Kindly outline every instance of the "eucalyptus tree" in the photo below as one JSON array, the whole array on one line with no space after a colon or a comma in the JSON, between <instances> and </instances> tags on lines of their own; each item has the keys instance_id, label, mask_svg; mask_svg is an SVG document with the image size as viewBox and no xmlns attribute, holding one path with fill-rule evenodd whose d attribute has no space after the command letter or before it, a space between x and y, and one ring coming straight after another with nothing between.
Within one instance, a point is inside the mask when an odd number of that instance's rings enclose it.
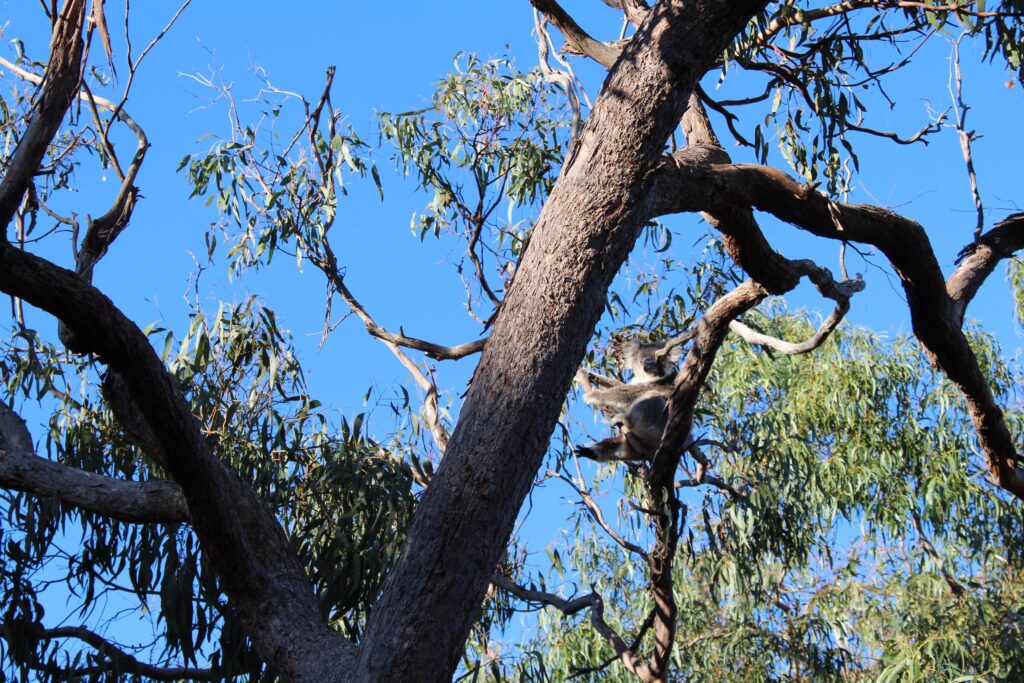
<instances>
[{"instance_id":1,"label":"eucalyptus tree","mask_svg":"<svg viewBox=\"0 0 1024 683\"><path fill-rule=\"evenodd\" d=\"M619 40L595 39L555 0L534 0L540 66L524 74L505 61L464 56L423 110L381 115L377 150L331 104L332 68L318 96L272 95L301 111L284 143L242 117L230 88L210 84L232 112L230 140L184 157L180 170L218 214L204 242L240 276L282 254L315 268L327 282L325 337L332 333L336 300L390 350L422 390L423 402L397 401L390 436L381 438L359 419L334 423L307 390L293 346L272 312L255 300L205 311L197 298L188 330L141 329L90 283L106 252L131 222L150 138L130 113L129 94L142 58L127 54L125 86L117 98L98 95L115 63L103 2L40 3L54 27L49 60L0 63L22 85L6 94L4 178L0 190L0 289L12 297L12 334L3 361L0 480L5 489L3 651L5 672L22 677L212 679L267 673L288 680L444 680L460 667L472 676L559 680L574 674L609 680L920 679L955 676L1012 680L1019 675L1019 426L1014 371L984 332L963 329L967 306L996 266L1023 245L1024 213L986 226L956 54L955 124L978 217L948 278L923 226L889 209L842 201L856 172L858 135L913 145L945 131L943 117L904 137L872 121L866 104L924 43L957 34L1020 77L1020 3L854 2L837 3L605 0L624 19ZM384 187L376 163L389 154L431 199L412 221L420 237L450 241L482 338L448 346L383 328L351 288L331 235L352 182ZM671 388L665 432L655 453L632 462L581 464L570 446L581 434L563 405L581 361L616 369L615 351L635 335L668 340L685 351ZM839 324L866 285L864 278L781 254L764 236L755 209L850 250L872 247L890 264L903 288L916 340L885 341ZM102 596L120 595L147 610L158 599L159 644L132 651L88 625L46 625L40 591L65 580L85 622ZM568 562L555 550L539 576L510 541L521 505L539 477L564 483L582 503L567 529ZM693 260L665 257L633 286L611 284L641 235L661 254L675 249L661 218L699 212L711 229L706 250ZM119 181L110 210L83 223L66 202L83 155L95 154ZM454 420L442 403L438 376L424 358L455 362L481 354ZM805 277L835 308L818 327L766 300L792 291ZM506 657L492 640L517 608L546 607L523 648ZM595 61L609 71L592 107L566 55ZM38 402L53 414L38 446L18 412ZM59 319L59 339L46 339L30 326L25 303ZM714 130L715 117L757 164L733 164ZM70 270L35 245L70 235ZM735 85L737 97L715 100L700 84L714 78ZM123 127L138 143L131 159L119 157L111 139ZM766 164L774 142L800 180ZM754 123L737 113L752 105L762 118ZM565 40L556 55L548 24ZM601 342L586 355L600 322ZM59 559L68 575L51 576Z\"/></svg>"}]
</instances>

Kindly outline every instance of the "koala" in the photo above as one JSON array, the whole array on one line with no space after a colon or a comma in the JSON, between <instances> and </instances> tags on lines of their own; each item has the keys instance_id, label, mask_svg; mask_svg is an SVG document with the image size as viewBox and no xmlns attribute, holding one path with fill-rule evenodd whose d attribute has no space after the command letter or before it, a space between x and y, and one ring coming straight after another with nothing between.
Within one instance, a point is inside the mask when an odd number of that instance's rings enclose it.
<instances>
[{"instance_id":1,"label":"koala","mask_svg":"<svg viewBox=\"0 0 1024 683\"><path fill-rule=\"evenodd\" d=\"M681 354L680 344L670 344L671 340L653 343L641 343L634 340L629 342L624 349L625 367L632 372L631 381L627 383L583 370L578 376L585 389L583 401L609 416L610 425L619 427L620 434L577 449L581 456L603 461L639 460L647 458L658 447L667 419L667 402L677 371L676 364Z\"/></svg>"},{"instance_id":2,"label":"koala","mask_svg":"<svg viewBox=\"0 0 1024 683\"><path fill-rule=\"evenodd\" d=\"M653 392L668 397L677 371L676 366L682 351L678 345L664 352L668 342L642 343L635 341L629 341L624 350L625 367L633 373L630 382L626 383L598 374L581 370L577 377L585 388L583 401L609 416L624 414L632 403L644 395Z\"/></svg>"},{"instance_id":3,"label":"koala","mask_svg":"<svg viewBox=\"0 0 1024 683\"><path fill-rule=\"evenodd\" d=\"M599 461L633 461L648 459L658 447L667 421L667 396L657 392L651 392L641 396L628 406L627 410L612 417L609 421L610 425L619 427L619 435L607 438L589 445L578 447L577 452L580 456Z\"/></svg>"}]
</instances>

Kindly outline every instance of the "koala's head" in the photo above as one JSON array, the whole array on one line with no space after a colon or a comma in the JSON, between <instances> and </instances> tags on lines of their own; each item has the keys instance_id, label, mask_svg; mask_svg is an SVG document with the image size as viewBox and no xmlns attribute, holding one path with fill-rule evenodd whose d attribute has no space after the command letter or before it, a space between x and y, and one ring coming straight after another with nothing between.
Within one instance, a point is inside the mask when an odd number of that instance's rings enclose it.
<instances>
[{"instance_id":1,"label":"koala's head","mask_svg":"<svg viewBox=\"0 0 1024 683\"><path fill-rule=\"evenodd\" d=\"M664 348L668 340L662 342L642 343L631 339L624 347L624 355L625 365L633 374L633 382L654 381L674 374L677 370L676 366L681 356L681 346L677 345L667 353L658 355Z\"/></svg>"}]
</instances>

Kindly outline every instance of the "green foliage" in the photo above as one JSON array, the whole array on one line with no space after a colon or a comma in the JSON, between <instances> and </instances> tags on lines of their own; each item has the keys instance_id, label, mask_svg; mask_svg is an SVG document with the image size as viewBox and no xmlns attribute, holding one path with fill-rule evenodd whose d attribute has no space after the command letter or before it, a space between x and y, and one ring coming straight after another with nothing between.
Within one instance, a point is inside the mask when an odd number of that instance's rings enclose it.
<instances>
[{"instance_id":1,"label":"green foliage","mask_svg":"<svg viewBox=\"0 0 1024 683\"><path fill-rule=\"evenodd\" d=\"M348 126L339 126L340 113L324 112L327 121L325 129L303 99L306 117L283 150L275 134L263 139L253 127L240 127L234 131L231 140L217 142L205 154L185 156L179 165L179 171L185 169L192 188L192 197L206 197L207 204L215 207L221 218L220 224L206 233L207 254L212 258L220 235L230 244L227 254L232 274L270 263L277 252L294 255L300 265L305 257L321 263L329 259L327 236L336 219L339 197L348 193L348 176L363 177L369 172L383 198L383 191L376 166L364 156L369 147ZM269 128L290 123L284 108L285 102L261 101L261 115L269 120ZM307 144L298 142L304 135Z\"/></svg>"},{"instance_id":2,"label":"green foliage","mask_svg":"<svg viewBox=\"0 0 1024 683\"><path fill-rule=\"evenodd\" d=\"M889 131L883 122L875 123L876 112L892 109L896 104L886 88L897 89L901 72L928 41L953 40L958 33L983 38L983 58L991 60L1000 56L1018 81L1023 77L1021 54L1024 37L1019 19L1021 5L1019 1L950 3L939 0L928 0L891 11L862 11L864 6L836 4L833 12L824 18L814 13L824 11L819 3L799 2L777 3L773 12L758 17L738 39L728 53L749 76L756 75L759 85L752 87L747 79L742 94L716 103L713 108L724 114L734 140L753 149L756 158L764 164L774 146L795 172L809 182L825 181L831 194L847 193L858 165L856 150L857 133L887 138L899 144L927 143L930 136L941 130L942 116L923 120L917 131ZM739 130L737 110L752 106L764 118L749 131ZM730 86L725 62L718 85Z\"/></svg>"},{"instance_id":3,"label":"green foliage","mask_svg":"<svg viewBox=\"0 0 1024 683\"><path fill-rule=\"evenodd\" d=\"M1014 305L1014 313L1016 320L1019 325L1024 325L1024 265L1018 259L1010 259L1007 265L1007 274Z\"/></svg>"},{"instance_id":4,"label":"green foliage","mask_svg":"<svg viewBox=\"0 0 1024 683\"><path fill-rule=\"evenodd\" d=\"M846 681L1017 680L1024 660L1018 641L1024 594L1020 591L1019 507L990 488L959 393L926 363L916 343L904 338L885 340L867 331L844 327L814 354L783 356L736 341L723 347L703 398L697 430L720 477L736 489L735 495L710 483L684 490L685 520L675 570L679 611L675 669L688 681L841 680ZM643 561L621 549L581 510L564 534L561 557L571 559L564 572L549 573L567 593L573 585L593 587L605 597L606 617L623 634L637 633L651 607ZM527 638L520 651L498 658L504 668L500 679L558 680L600 662L608 666L586 680L633 681L583 615L567 618L551 609L538 618L540 632ZM775 304L747 322L771 334L789 339L806 337L814 330L810 321ZM627 473L620 484L634 505L618 505L617 528L641 546L646 535L641 492ZM1019 380L1002 362L992 339L975 334L974 344L989 355L992 385L1005 396Z\"/></svg>"},{"instance_id":5,"label":"green foliage","mask_svg":"<svg viewBox=\"0 0 1024 683\"><path fill-rule=\"evenodd\" d=\"M380 136L395 149L393 157L402 173L416 177L418 188L431 198L423 210L412 215L411 228L422 240L428 235L452 237L466 253L456 264L460 273L467 258L475 271L474 290L488 298L487 305L497 305L500 289L489 284L487 272L496 271L507 285L531 228L531 211L538 208L552 187L563 155L566 112L552 102L554 91L537 69L528 73L518 72L507 58L483 61L474 55L458 55L454 71L438 84L429 109L380 116ZM505 203L504 216L498 210Z\"/></svg>"},{"instance_id":6,"label":"green foliage","mask_svg":"<svg viewBox=\"0 0 1024 683\"><path fill-rule=\"evenodd\" d=\"M697 479L695 463L684 459L680 545L673 570L679 614L674 672L690 681L839 680L846 681L1021 680L1021 510L983 482L985 469L958 393L925 361L916 343L845 326L815 353L789 358L732 340L722 349L701 402L696 430L721 485ZM231 276L269 265L279 253L324 271L332 294L344 287L344 263L328 240L350 189L364 181L384 197L378 159L382 152L412 181L425 205L411 216L413 234L455 244L455 271L467 281L470 314L479 299L491 312L497 307L564 157L568 113L539 71L519 72L510 60L460 55L424 109L379 115L375 149L323 99L263 96L254 106L263 126L242 124L202 153L184 157L179 169L219 218L205 238L210 259L224 250ZM218 456L255 488L285 529L333 626L356 640L404 537L414 502L409 464L432 473L422 418L404 386L383 446L371 436L365 415L334 417L308 392L294 348L274 313L251 299L210 313L195 309L185 334L148 330ZM0 677L118 678L121 674L103 653L38 638L49 581L67 585L75 615L109 621L96 606L108 597L121 601L131 619L150 620L156 644L141 647L147 659L214 665L223 677L265 675L188 525L127 525L15 491L3 491L0 567ZM737 140L764 162L775 146L798 175L845 193L858 166L853 133L869 133L906 143L909 137L871 128L869 114L890 104L883 86L925 40L963 32L983 38L985 59L1001 58L1021 78L1020 22L939 9L929 0L890 13L837 14L829 23L808 21L818 3L776 3L732 45L720 78L724 90L739 80L740 96L712 104ZM47 429L38 448L61 463L117 478L147 480L164 476L122 429L101 397L99 367L46 342L36 331L16 327L0 361L5 401L43 414ZM665 338L685 330L742 276L717 239L702 239L692 254L668 225L647 228L639 255L612 289L588 364L617 374L624 340ZM500 591L490 596L465 652L466 679L548 681L584 673L588 680L633 681L582 612L569 618L550 609L536 613L518 644L510 641L522 603ZM649 566L611 540L592 512L578 504L539 561L514 544L503 569L530 587L572 595L595 590L604 597L607 623L621 634L639 634L638 651L651 649ZM567 446L583 437L572 399L544 478L572 486L574 502L587 493L621 535L644 548L652 541L642 483L635 470L575 463ZM108 164L97 136L65 131L50 152L41 198L68 187L83 150ZM1020 378L991 339L974 333L973 345L1016 433L1024 432L1024 417L1013 399ZM747 317L746 323L781 338L806 339L814 322L776 302ZM22 86L0 98L0 132L8 150L23 133L32 88ZM1008 269L1019 321L1024 317L1024 269L1014 260ZM735 108L760 106L752 132L740 129ZM880 64L874 45L895 49L896 61ZM938 130L930 120L920 139Z\"/></svg>"},{"instance_id":7,"label":"green foliage","mask_svg":"<svg viewBox=\"0 0 1024 683\"><path fill-rule=\"evenodd\" d=\"M395 159L403 173L415 175L420 188L434 195L424 211L413 216L413 229L422 237L429 233L439 237L442 231L470 233L487 223L502 201L508 200L510 215L517 206L532 205L543 199L553 185L563 148L564 115L548 102L553 93L537 69L529 73L517 72L507 58L483 61L474 55L461 55L456 58L455 70L437 85L431 107L423 110L380 116L381 136L396 149ZM498 246L510 241L513 253L517 253L524 234L510 221L495 224L493 237Z\"/></svg>"},{"instance_id":8,"label":"green foliage","mask_svg":"<svg viewBox=\"0 0 1024 683\"><path fill-rule=\"evenodd\" d=\"M182 338L156 328L149 332L162 347L165 361L184 392L216 453L258 492L284 526L319 595L326 617L348 636L357 637L389 567L396 558L412 507L411 480L405 467L367 439L363 415L333 425L318 401L308 394L293 348L273 313L251 299L236 307L222 305L212 317L197 310ZM207 658L224 676L257 672L263 668L226 603L217 581L188 525L126 524L8 490L4 495L4 560L0 573L0 590L6 596L2 626L7 673L64 665L65 652L54 643L38 647L27 624L41 625L45 613L38 599L45 587L29 579L41 575L66 582L84 614L101 598L129 603L129 618L138 619L152 613L163 640L156 652L192 664ZM146 480L163 476L123 431L100 398L92 364L68 357L29 331L20 331L7 346L0 370L5 381L5 400L21 402L55 397L59 400L45 442L49 456L62 463L109 476ZM90 652L89 661L103 655Z\"/></svg>"}]
</instances>

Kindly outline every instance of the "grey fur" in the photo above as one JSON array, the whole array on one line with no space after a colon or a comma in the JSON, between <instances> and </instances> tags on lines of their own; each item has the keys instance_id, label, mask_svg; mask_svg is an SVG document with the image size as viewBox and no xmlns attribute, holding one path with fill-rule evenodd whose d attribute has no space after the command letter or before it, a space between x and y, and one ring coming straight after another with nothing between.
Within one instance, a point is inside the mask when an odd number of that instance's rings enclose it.
<instances>
[{"instance_id":1,"label":"grey fur","mask_svg":"<svg viewBox=\"0 0 1024 683\"><path fill-rule=\"evenodd\" d=\"M580 456L602 461L626 461L647 459L658 446L667 420L667 403L677 371L676 364L682 351L677 345L666 353L661 353L668 342L646 343L630 341L624 349L625 366L632 372L632 380L628 383L581 370L590 382L598 387L585 392L582 400L610 417L609 423L620 430L619 435L576 449Z\"/></svg>"}]
</instances>

